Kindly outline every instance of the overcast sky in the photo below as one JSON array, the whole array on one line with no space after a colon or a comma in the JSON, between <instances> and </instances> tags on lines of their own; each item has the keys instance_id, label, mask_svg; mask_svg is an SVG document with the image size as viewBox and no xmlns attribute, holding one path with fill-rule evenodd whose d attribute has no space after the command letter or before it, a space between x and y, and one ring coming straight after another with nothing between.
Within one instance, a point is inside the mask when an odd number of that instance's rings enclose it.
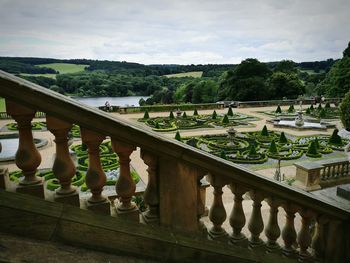
<instances>
[{"instance_id":1,"label":"overcast sky","mask_svg":"<svg viewBox=\"0 0 350 263\"><path fill-rule=\"evenodd\" d=\"M163 1L159 0L95 0L0 0L0 56L29 56L38 57L103 59L136 62L147 64L179 64L238 63L243 59L252 57L264 61L275 61L283 59L291 59L297 62L339 58L350 40L350 0L186 0Z\"/></svg>"}]
</instances>

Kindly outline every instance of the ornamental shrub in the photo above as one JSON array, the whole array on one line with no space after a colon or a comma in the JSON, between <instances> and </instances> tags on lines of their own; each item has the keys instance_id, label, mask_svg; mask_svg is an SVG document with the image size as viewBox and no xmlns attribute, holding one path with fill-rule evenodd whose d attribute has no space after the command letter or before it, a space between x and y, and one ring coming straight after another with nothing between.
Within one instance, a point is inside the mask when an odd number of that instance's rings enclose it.
<instances>
[{"instance_id":1,"label":"ornamental shrub","mask_svg":"<svg viewBox=\"0 0 350 263\"><path fill-rule=\"evenodd\" d=\"M194 116L198 116L199 115L197 109L194 109L194 113L193 114Z\"/></svg>"},{"instance_id":2,"label":"ornamental shrub","mask_svg":"<svg viewBox=\"0 0 350 263\"><path fill-rule=\"evenodd\" d=\"M315 140L311 141L308 147L307 154L312 155L310 156L315 156L319 154L316 144Z\"/></svg>"},{"instance_id":3,"label":"ornamental shrub","mask_svg":"<svg viewBox=\"0 0 350 263\"><path fill-rule=\"evenodd\" d=\"M322 105L320 102L317 109L318 110L320 111L322 108L323 110Z\"/></svg>"},{"instance_id":4,"label":"ornamental shrub","mask_svg":"<svg viewBox=\"0 0 350 263\"><path fill-rule=\"evenodd\" d=\"M314 111L314 108L313 103L310 107L310 111Z\"/></svg>"},{"instance_id":5,"label":"ornamental shrub","mask_svg":"<svg viewBox=\"0 0 350 263\"><path fill-rule=\"evenodd\" d=\"M263 129L261 131L261 135L264 136L268 136L269 135L268 132L266 125L264 125Z\"/></svg>"},{"instance_id":6,"label":"ornamental shrub","mask_svg":"<svg viewBox=\"0 0 350 263\"><path fill-rule=\"evenodd\" d=\"M310 114L311 112L310 108L307 108L306 110L306 114Z\"/></svg>"},{"instance_id":7,"label":"ornamental shrub","mask_svg":"<svg viewBox=\"0 0 350 263\"><path fill-rule=\"evenodd\" d=\"M343 125L346 130L350 132L350 91L346 93L344 98L342 101L342 102L339 107L340 109L340 117Z\"/></svg>"},{"instance_id":8,"label":"ornamental shrub","mask_svg":"<svg viewBox=\"0 0 350 263\"><path fill-rule=\"evenodd\" d=\"M174 119L174 115L172 111L170 111L169 118L170 119Z\"/></svg>"},{"instance_id":9,"label":"ornamental shrub","mask_svg":"<svg viewBox=\"0 0 350 263\"><path fill-rule=\"evenodd\" d=\"M275 113L282 113L282 111L280 105L278 105L276 111L275 109Z\"/></svg>"},{"instance_id":10,"label":"ornamental shrub","mask_svg":"<svg viewBox=\"0 0 350 263\"><path fill-rule=\"evenodd\" d=\"M212 115L212 119L217 119L217 114L215 110L214 110Z\"/></svg>"},{"instance_id":11,"label":"ornamental shrub","mask_svg":"<svg viewBox=\"0 0 350 263\"><path fill-rule=\"evenodd\" d=\"M175 137L176 140L181 141L182 141L182 139L180 135L179 131L177 131Z\"/></svg>"},{"instance_id":12,"label":"ornamental shrub","mask_svg":"<svg viewBox=\"0 0 350 263\"><path fill-rule=\"evenodd\" d=\"M325 108L331 108L330 105L330 103L328 101L325 105Z\"/></svg>"},{"instance_id":13,"label":"ornamental shrub","mask_svg":"<svg viewBox=\"0 0 350 263\"><path fill-rule=\"evenodd\" d=\"M319 118L325 118L326 116L326 112L324 108L321 108L319 115Z\"/></svg>"},{"instance_id":14,"label":"ornamental shrub","mask_svg":"<svg viewBox=\"0 0 350 263\"><path fill-rule=\"evenodd\" d=\"M291 104L288 110L289 113L293 113L295 111L293 103L292 106Z\"/></svg>"},{"instance_id":15,"label":"ornamental shrub","mask_svg":"<svg viewBox=\"0 0 350 263\"><path fill-rule=\"evenodd\" d=\"M186 112L183 112L183 113L182 117L185 118L187 118L187 116Z\"/></svg>"},{"instance_id":16,"label":"ornamental shrub","mask_svg":"<svg viewBox=\"0 0 350 263\"><path fill-rule=\"evenodd\" d=\"M342 143L342 139L338 134L339 130L338 129L334 129L334 130L328 141L331 144L340 145L344 144Z\"/></svg>"},{"instance_id":17,"label":"ornamental shrub","mask_svg":"<svg viewBox=\"0 0 350 263\"><path fill-rule=\"evenodd\" d=\"M159 123L157 122L156 121L155 127L156 129L160 129Z\"/></svg>"},{"instance_id":18,"label":"ornamental shrub","mask_svg":"<svg viewBox=\"0 0 350 263\"><path fill-rule=\"evenodd\" d=\"M226 159L227 159L227 157L224 151L221 151L220 156L221 158Z\"/></svg>"},{"instance_id":19,"label":"ornamental shrub","mask_svg":"<svg viewBox=\"0 0 350 263\"><path fill-rule=\"evenodd\" d=\"M233 116L233 112L231 107L230 105L227 113L228 116Z\"/></svg>"},{"instance_id":20,"label":"ornamental shrub","mask_svg":"<svg viewBox=\"0 0 350 263\"><path fill-rule=\"evenodd\" d=\"M284 132L281 132L279 139L279 143L282 144L288 143L288 141L286 137Z\"/></svg>"},{"instance_id":21,"label":"ornamental shrub","mask_svg":"<svg viewBox=\"0 0 350 263\"><path fill-rule=\"evenodd\" d=\"M278 153L278 149L276 145L275 140L272 140L272 141L269 147L268 151L271 153Z\"/></svg>"},{"instance_id":22,"label":"ornamental shrub","mask_svg":"<svg viewBox=\"0 0 350 263\"><path fill-rule=\"evenodd\" d=\"M227 115L226 113L222 121L223 124L228 124L229 123L229 119Z\"/></svg>"},{"instance_id":23,"label":"ornamental shrub","mask_svg":"<svg viewBox=\"0 0 350 263\"><path fill-rule=\"evenodd\" d=\"M314 141L315 141L315 146L316 144L317 149L320 149L320 144L318 138L316 137Z\"/></svg>"},{"instance_id":24,"label":"ornamental shrub","mask_svg":"<svg viewBox=\"0 0 350 263\"><path fill-rule=\"evenodd\" d=\"M256 149L254 143L253 145L252 143L249 151L248 156L253 157L257 155Z\"/></svg>"},{"instance_id":25,"label":"ornamental shrub","mask_svg":"<svg viewBox=\"0 0 350 263\"><path fill-rule=\"evenodd\" d=\"M143 119L149 119L149 114L147 109L144 113Z\"/></svg>"}]
</instances>

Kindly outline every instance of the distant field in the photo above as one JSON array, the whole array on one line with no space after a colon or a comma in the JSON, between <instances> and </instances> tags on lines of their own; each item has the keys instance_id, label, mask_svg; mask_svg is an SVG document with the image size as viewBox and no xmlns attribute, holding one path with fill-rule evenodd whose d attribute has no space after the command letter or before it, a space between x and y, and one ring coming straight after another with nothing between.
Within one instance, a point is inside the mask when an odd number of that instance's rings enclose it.
<instances>
[{"instance_id":1,"label":"distant field","mask_svg":"<svg viewBox=\"0 0 350 263\"><path fill-rule=\"evenodd\" d=\"M305 72L309 74L310 75L316 74L320 74L326 72L323 70L318 71L320 72L315 72L314 70L302 69L300 69L301 72Z\"/></svg>"},{"instance_id":2,"label":"distant field","mask_svg":"<svg viewBox=\"0 0 350 263\"><path fill-rule=\"evenodd\" d=\"M169 78L172 77L189 77L200 78L202 76L203 72L201 71L194 71L192 72L181 73L173 74L163 75Z\"/></svg>"},{"instance_id":3,"label":"distant field","mask_svg":"<svg viewBox=\"0 0 350 263\"><path fill-rule=\"evenodd\" d=\"M40 77L40 76L44 77L51 78L55 79L56 78L56 74L29 74L23 73L19 75L26 76L33 76Z\"/></svg>"},{"instance_id":4,"label":"distant field","mask_svg":"<svg viewBox=\"0 0 350 263\"><path fill-rule=\"evenodd\" d=\"M4 99L0 97L0 112L5 112L6 111L5 104L5 100Z\"/></svg>"},{"instance_id":5,"label":"distant field","mask_svg":"<svg viewBox=\"0 0 350 263\"><path fill-rule=\"evenodd\" d=\"M61 74L75 73L84 71L85 68L89 66L89 65L76 64L60 63L52 63L48 64L44 64L38 65L36 66L51 68L57 71ZM46 73L45 75L47 75Z\"/></svg>"}]
</instances>

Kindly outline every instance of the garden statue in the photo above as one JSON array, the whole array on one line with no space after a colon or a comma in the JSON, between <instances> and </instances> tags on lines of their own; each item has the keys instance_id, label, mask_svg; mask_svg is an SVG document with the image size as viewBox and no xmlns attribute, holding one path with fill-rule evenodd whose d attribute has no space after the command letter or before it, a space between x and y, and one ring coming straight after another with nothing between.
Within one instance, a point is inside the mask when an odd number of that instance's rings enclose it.
<instances>
[{"instance_id":1,"label":"garden statue","mask_svg":"<svg viewBox=\"0 0 350 263\"><path fill-rule=\"evenodd\" d=\"M177 109L176 114L177 118L180 118L182 113L180 109Z\"/></svg>"},{"instance_id":2,"label":"garden statue","mask_svg":"<svg viewBox=\"0 0 350 263\"><path fill-rule=\"evenodd\" d=\"M228 142L227 146L235 146L234 139L236 135L237 131L232 127L227 130L229 140L229 144Z\"/></svg>"},{"instance_id":3,"label":"garden statue","mask_svg":"<svg viewBox=\"0 0 350 263\"><path fill-rule=\"evenodd\" d=\"M299 126L303 126L304 124L303 114L302 107L302 100L300 100L299 105L300 105L300 109L297 113L297 115L295 119L295 125L301 127Z\"/></svg>"}]
</instances>

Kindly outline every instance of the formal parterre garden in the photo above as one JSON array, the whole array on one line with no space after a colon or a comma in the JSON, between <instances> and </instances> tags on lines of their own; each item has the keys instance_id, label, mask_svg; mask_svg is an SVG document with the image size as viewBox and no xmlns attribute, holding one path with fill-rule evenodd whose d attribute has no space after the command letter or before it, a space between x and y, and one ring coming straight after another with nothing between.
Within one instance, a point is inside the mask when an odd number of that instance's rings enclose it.
<instances>
[{"instance_id":1,"label":"formal parterre garden","mask_svg":"<svg viewBox=\"0 0 350 263\"><path fill-rule=\"evenodd\" d=\"M176 139L184 142L190 145L235 163L248 164L261 164L266 162L270 159L281 160L291 160L298 159L304 156L311 158L319 158L325 155L338 151L343 151L345 145L349 142L337 135L338 131L336 128L331 136L325 135L318 135L299 137L286 136L284 132L268 131L265 125L261 131L239 133L233 137L225 134L217 135L205 135L187 138L182 138L178 132L176 135Z\"/></svg>"},{"instance_id":2,"label":"formal parterre garden","mask_svg":"<svg viewBox=\"0 0 350 263\"><path fill-rule=\"evenodd\" d=\"M199 114L197 110L194 111L192 116L188 116L186 112L181 112L181 116L179 113L175 113L171 111L167 117L155 117L151 118L146 110L143 117L137 120L144 123L150 127L155 131L162 132L169 132L179 130L195 129L204 128L219 128L235 126L254 126L249 122L257 120L257 118L243 114L234 112L229 108L227 114L219 114L214 110L212 114L203 115Z\"/></svg>"},{"instance_id":3,"label":"formal parterre garden","mask_svg":"<svg viewBox=\"0 0 350 263\"><path fill-rule=\"evenodd\" d=\"M339 108L337 107L333 107L328 103L327 103L323 106L322 104L318 104L318 106L314 105L312 105L306 108L304 107L302 108L303 112L306 116L318 119L338 119L340 115ZM299 107L299 106L290 105L288 109L283 111L279 105L275 110L271 111L267 111L261 112L270 116L279 117L287 117L296 116L299 109L295 109Z\"/></svg>"},{"instance_id":4,"label":"formal parterre garden","mask_svg":"<svg viewBox=\"0 0 350 263\"><path fill-rule=\"evenodd\" d=\"M115 185L119 174L119 160L116 154L113 152L110 141L100 144L100 158L103 170L106 173L107 179L106 185ZM78 144L71 147L71 150L74 151L77 157L77 162L76 173L72 180L72 185L80 187L80 190L84 192L88 190L85 181L86 172L88 169L88 156L87 149L86 145L82 144ZM47 189L53 191L59 187L59 181L55 177L52 170L38 171L38 176L43 177L46 182ZM21 177L23 176L21 171L15 171L10 174L10 180L18 183ZM140 177L135 170L131 170L131 175L133 179L136 184L140 181Z\"/></svg>"}]
</instances>

